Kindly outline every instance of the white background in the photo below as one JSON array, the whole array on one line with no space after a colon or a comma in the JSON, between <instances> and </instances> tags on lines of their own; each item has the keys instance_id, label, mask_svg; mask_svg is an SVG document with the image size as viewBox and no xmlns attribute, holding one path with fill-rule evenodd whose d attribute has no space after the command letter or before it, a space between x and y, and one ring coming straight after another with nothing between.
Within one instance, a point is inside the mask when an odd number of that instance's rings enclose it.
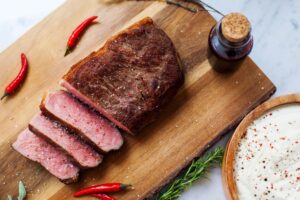
<instances>
[{"instance_id":1,"label":"white background","mask_svg":"<svg viewBox=\"0 0 300 200\"><path fill-rule=\"evenodd\" d=\"M255 43L254 48L251 54L252 59L256 62L274 83L278 87L275 96L291 93L299 93L300 84L300 1L294 0L209 0L205 0L210 4L219 10L224 13L235 12L241 12L248 16L252 24ZM50 0L46 1L38 0L0 0L0 52L10 45L19 37L47 15L58 6L64 2L63 0ZM193 187L182 195L181 200L225 200L222 186L220 169L216 168L209 174L209 179L201 180L194 184ZM219 143L224 146L230 134ZM219 16L213 14L218 20Z\"/></svg>"}]
</instances>

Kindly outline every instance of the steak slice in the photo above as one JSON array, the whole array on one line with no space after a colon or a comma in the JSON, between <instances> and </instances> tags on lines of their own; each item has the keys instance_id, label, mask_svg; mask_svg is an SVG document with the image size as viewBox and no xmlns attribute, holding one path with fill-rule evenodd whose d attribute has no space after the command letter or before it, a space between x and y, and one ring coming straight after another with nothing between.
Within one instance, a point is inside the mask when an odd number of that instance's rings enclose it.
<instances>
[{"instance_id":1,"label":"steak slice","mask_svg":"<svg viewBox=\"0 0 300 200\"><path fill-rule=\"evenodd\" d=\"M104 152L108 152L112 150L116 150L120 148L123 143L123 139L118 129L110 123L110 122L94 112L90 110L86 106L82 105L79 101L71 96L71 95L64 91L55 91L57 92L52 92L45 96L41 103L40 107L43 113L47 116L58 121L70 129L79 134L82 138L93 146L100 150Z\"/></svg>"},{"instance_id":2,"label":"steak slice","mask_svg":"<svg viewBox=\"0 0 300 200\"><path fill-rule=\"evenodd\" d=\"M73 66L63 78L60 84L75 96L102 114L122 129L130 133L135 133L147 125L155 119L161 106L167 103L174 97L184 80L183 74L180 68L180 60L172 42L165 32L155 25L151 18L145 18L107 41L103 47L82 60Z\"/></svg>"},{"instance_id":3,"label":"steak slice","mask_svg":"<svg viewBox=\"0 0 300 200\"><path fill-rule=\"evenodd\" d=\"M66 184L71 183L77 181L79 172L79 168L73 165L69 158L67 156L47 142L34 134L27 128L19 134L18 138L12 145L14 149L27 158L40 164L45 168L52 174Z\"/></svg>"},{"instance_id":4,"label":"steak slice","mask_svg":"<svg viewBox=\"0 0 300 200\"><path fill-rule=\"evenodd\" d=\"M102 156L99 154L89 146L81 141L78 137L74 135L69 133L67 129L63 128L60 124L51 120L43 115L40 111L39 113L35 115L29 124L29 129L34 133L43 138L55 146L62 149L65 153L71 157L79 167L84 168L89 168L98 166L102 160Z\"/></svg>"}]
</instances>

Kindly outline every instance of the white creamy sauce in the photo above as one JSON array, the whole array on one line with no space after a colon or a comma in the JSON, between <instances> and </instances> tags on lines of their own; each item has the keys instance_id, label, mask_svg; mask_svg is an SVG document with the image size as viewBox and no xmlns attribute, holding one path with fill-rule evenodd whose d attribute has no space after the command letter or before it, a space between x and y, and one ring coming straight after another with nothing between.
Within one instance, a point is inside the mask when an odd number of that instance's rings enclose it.
<instances>
[{"instance_id":1,"label":"white creamy sauce","mask_svg":"<svg viewBox=\"0 0 300 200\"><path fill-rule=\"evenodd\" d=\"M288 104L290 105L280 106L266 113L262 116L254 121L247 129L245 136L241 141L236 154L235 161L234 171L236 183L240 200L300 200L300 104Z\"/></svg>"}]
</instances>

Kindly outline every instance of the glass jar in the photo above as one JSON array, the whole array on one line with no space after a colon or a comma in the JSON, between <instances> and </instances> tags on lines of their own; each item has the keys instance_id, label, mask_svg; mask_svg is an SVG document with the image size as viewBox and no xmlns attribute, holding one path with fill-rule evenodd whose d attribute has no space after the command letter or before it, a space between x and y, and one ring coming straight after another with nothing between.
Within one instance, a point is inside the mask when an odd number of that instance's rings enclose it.
<instances>
[{"instance_id":1,"label":"glass jar","mask_svg":"<svg viewBox=\"0 0 300 200\"><path fill-rule=\"evenodd\" d=\"M211 30L209 36L209 44L211 52L211 56L209 57L209 61L212 67L216 70L221 72L230 71L234 70L241 65L244 59L248 56L251 51L253 47L253 37L251 34L251 25L246 17L238 13L232 13L222 18Z\"/></svg>"}]
</instances>

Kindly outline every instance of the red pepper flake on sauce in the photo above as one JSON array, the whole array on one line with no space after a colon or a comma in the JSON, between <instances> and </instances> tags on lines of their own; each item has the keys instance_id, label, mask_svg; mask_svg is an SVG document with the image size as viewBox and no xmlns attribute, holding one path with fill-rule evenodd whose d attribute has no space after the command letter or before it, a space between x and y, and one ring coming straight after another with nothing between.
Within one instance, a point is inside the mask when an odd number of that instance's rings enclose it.
<instances>
[{"instance_id":1,"label":"red pepper flake on sauce","mask_svg":"<svg viewBox=\"0 0 300 200\"><path fill-rule=\"evenodd\" d=\"M300 136L297 136L300 124L300 106L298 105L291 116L286 116L287 111L281 112L277 110L267 113L254 121L247 129L244 136L238 145L238 149L236 153L235 168L234 173L236 181L236 184L240 192L249 195L248 191L252 191L251 195L255 199L291 199L295 193L300 191L300 165L290 170L290 167L300 162L300 155L296 154L297 150L296 147L300 142ZM278 183L277 179L283 181L283 182ZM298 116L294 113L299 113ZM255 159L250 159L255 156ZM239 187L241 185L244 187Z\"/></svg>"}]
</instances>

